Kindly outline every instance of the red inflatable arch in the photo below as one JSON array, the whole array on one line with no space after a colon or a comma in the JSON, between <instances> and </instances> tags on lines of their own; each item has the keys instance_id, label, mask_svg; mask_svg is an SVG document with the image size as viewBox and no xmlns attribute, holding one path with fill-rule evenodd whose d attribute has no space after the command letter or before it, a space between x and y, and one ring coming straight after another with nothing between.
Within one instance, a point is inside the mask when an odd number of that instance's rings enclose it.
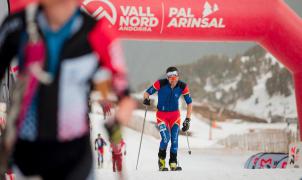
<instances>
[{"instance_id":1,"label":"red inflatable arch","mask_svg":"<svg viewBox=\"0 0 302 180\"><path fill-rule=\"evenodd\" d=\"M292 72L294 78L298 116L300 127L302 123L302 22L301 18L295 14L295 12L288 7L283 0L179 0L84 0L82 4L82 8L98 19L105 18L111 22L112 26L119 30L122 38L144 40L165 40L188 41L253 41L258 43L270 52L283 64ZM21 7L27 0L11 0L11 10L13 11ZM302 127L300 129L300 139L302 139ZM20 4L15 2L21 2Z\"/></svg>"}]
</instances>

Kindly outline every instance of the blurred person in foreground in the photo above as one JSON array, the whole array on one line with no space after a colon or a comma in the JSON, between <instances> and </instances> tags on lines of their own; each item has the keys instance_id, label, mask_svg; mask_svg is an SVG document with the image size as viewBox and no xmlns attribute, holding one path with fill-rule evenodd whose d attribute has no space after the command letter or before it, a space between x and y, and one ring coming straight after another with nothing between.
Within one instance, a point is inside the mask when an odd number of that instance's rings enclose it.
<instances>
[{"instance_id":1,"label":"blurred person in foreground","mask_svg":"<svg viewBox=\"0 0 302 180\"><path fill-rule=\"evenodd\" d=\"M190 125L190 121L192 109L192 100L189 89L187 84L180 80L179 79L179 70L175 67L168 67L166 71L166 78L164 79L157 80L152 86L148 88L144 94L144 99L143 104L150 107L150 101L149 96L158 91L158 100L156 116L161 138L158 155L158 161L159 171L165 171L169 170L165 166L166 153L168 144L171 139L170 155L169 164L170 170L174 171L183 170L177 163L178 139L181 121L179 107L179 99L181 95L183 96L185 101L187 105L187 110L186 117L183 123L182 131L184 132L188 131Z\"/></svg>"},{"instance_id":2,"label":"blurred person in foreground","mask_svg":"<svg viewBox=\"0 0 302 180\"><path fill-rule=\"evenodd\" d=\"M120 125L128 121L135 104L129 96L128 84L122 51L115 32L108 24L106 20L97 21L80 11L78 0L40 0L37 8L31 5L21 11L6 18L0 29L0 78L3 78L5 70L9 65L13 57L17 56L19 63L19 76L13 96L13 101L8 113L7 124L1 149L7 156L11 153L13 161L12 166L16 176L37 177L46 180L62 179L67 180L76 180L93 179L92 153L89 135L88 116L88 98L91 88L103 92L99 85L103 83L99 76L102 67L108 69L111 73L111 88L119 99L117 111L114 118L110 119L105 125L111 141L118 143L121 138Z\"/></svg>"}]
</instances>

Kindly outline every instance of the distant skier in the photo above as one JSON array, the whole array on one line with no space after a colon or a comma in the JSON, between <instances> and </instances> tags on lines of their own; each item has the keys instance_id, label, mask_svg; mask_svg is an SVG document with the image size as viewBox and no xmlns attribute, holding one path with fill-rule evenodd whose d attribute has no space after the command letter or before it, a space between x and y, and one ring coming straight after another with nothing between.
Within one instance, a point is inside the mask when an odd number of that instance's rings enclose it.
<instances>
[{"instance_id":1,"label":"distant skier","mask_svg":"<svg viewBox=\"0 0 302 180\"><path fill-rule=\"evenodd\" d=\"M158 103L157 108L158 110L156 114L157 120L157 124L160 130L161 139L158 156L159 158L158 163L160 171L165 171L169 169L165 167L166 152L168 144L171 138L171 143L169 165L172 171L183 169L177 165L178 138L181 120L180 117L179 105L178 101L180 96L183 95L184 98L187 105L187 112L185 121L183 123L182 131L186 132L189 128L192 109L192 101L189 90L188 86L183 82L179 80L179 73L176 67L169 67L166 71L166 79L161 79L157 81L149 88L148 88L144 94L144 100L143 104L150 106L150 101L149 96L153 94L158 90Z\"/></svg>"},{"instance_id":2,"label":"distant skier","mask_svg":"<svg viewBox=\"0 0 302 180\"><path fill-rule=\"evenodd\" d=\"M113 172L116 172L116 170L119 172L123 171L122 170L122 158L123 154L126 155L126 145L123 139L121 139L119 143L115 144L116 143L111 143L112 160L113 170Z\"/></svg>"},{"instance_id":3,"label":"distant skier","mask_svg":"<svg viewBox=\"0 0 302 180\"><path fill-rule=\"evenodd\" d=\"M97 151L98 159L98 168L103 167L104 157L104 146L108 145L107 144L105 140L101 137L101 134L98 134L98 136L95 140L95 150Z\"/></svg>"}]
</instances>

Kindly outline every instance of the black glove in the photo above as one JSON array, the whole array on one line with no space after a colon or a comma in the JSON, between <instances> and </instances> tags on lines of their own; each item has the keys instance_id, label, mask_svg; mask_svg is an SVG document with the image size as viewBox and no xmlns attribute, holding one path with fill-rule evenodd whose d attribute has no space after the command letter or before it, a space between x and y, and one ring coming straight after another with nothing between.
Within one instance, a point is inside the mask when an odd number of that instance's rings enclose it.
<instances>
[{"instance_id":1,"label":"black glove","mask_svg":"<svg viewBox=\"0 0 302 180\"><path fill-rule=\"evenodd\" d=\"M115 119L114 123L109 123L111 124L107 123L106 122L105 127L108 133L110 142L115 143L113 144L118 144L122 138L121 126L119 122L116 120Z\"/></svg>"},{"instance_id":2,"label":"black glove","mask_svg":"<svg viewBox=\"0 0 302 180\"><path fill-rule=\"evenodd\" d=\"M151 104L151 103L150 99L146 99L148 98L144 99L143 104L147 106L150 106Z\"/></svg>"},{"instance_id":3,"label":"black glove","mask_svg":"<svg viewBox=\"0 0 302 180\"><path fill-rule=\"evenodd\" d=\"M190 118L186 118L184 122L183 123L182 131L185 132L189 129L190 125Z\"/></svg>"}]
</instances>

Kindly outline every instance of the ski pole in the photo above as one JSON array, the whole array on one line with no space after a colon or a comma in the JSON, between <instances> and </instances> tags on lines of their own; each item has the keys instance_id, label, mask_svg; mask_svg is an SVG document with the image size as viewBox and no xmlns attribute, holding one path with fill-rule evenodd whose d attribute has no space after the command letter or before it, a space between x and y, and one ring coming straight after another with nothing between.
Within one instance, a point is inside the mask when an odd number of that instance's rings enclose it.
<instances>
[{"instance_id":1,"label":"ski pole","mask_svg":"<svg viewBox=\"0 0 302 180\"><path fill-rule=\"evenodd\" d=\"M142 141L144 131L146 116L148 107L146 105L145 108L145 113L143 122L143 126L141 134L140 142L138 154L137 160L136 169L137 170L139 159L141 147Z\"/></svg>"},{"instance_id":2,"label":"ski pole","mask_svg":"<svg viewBox=\"0 0 302 180\"><path fill-rule=\"evenodd\" d=\"M191 151L189 143L188 132L186 131L187 140L188 150L189 155L191 155Z\"/></svg>"}]
</instances>

